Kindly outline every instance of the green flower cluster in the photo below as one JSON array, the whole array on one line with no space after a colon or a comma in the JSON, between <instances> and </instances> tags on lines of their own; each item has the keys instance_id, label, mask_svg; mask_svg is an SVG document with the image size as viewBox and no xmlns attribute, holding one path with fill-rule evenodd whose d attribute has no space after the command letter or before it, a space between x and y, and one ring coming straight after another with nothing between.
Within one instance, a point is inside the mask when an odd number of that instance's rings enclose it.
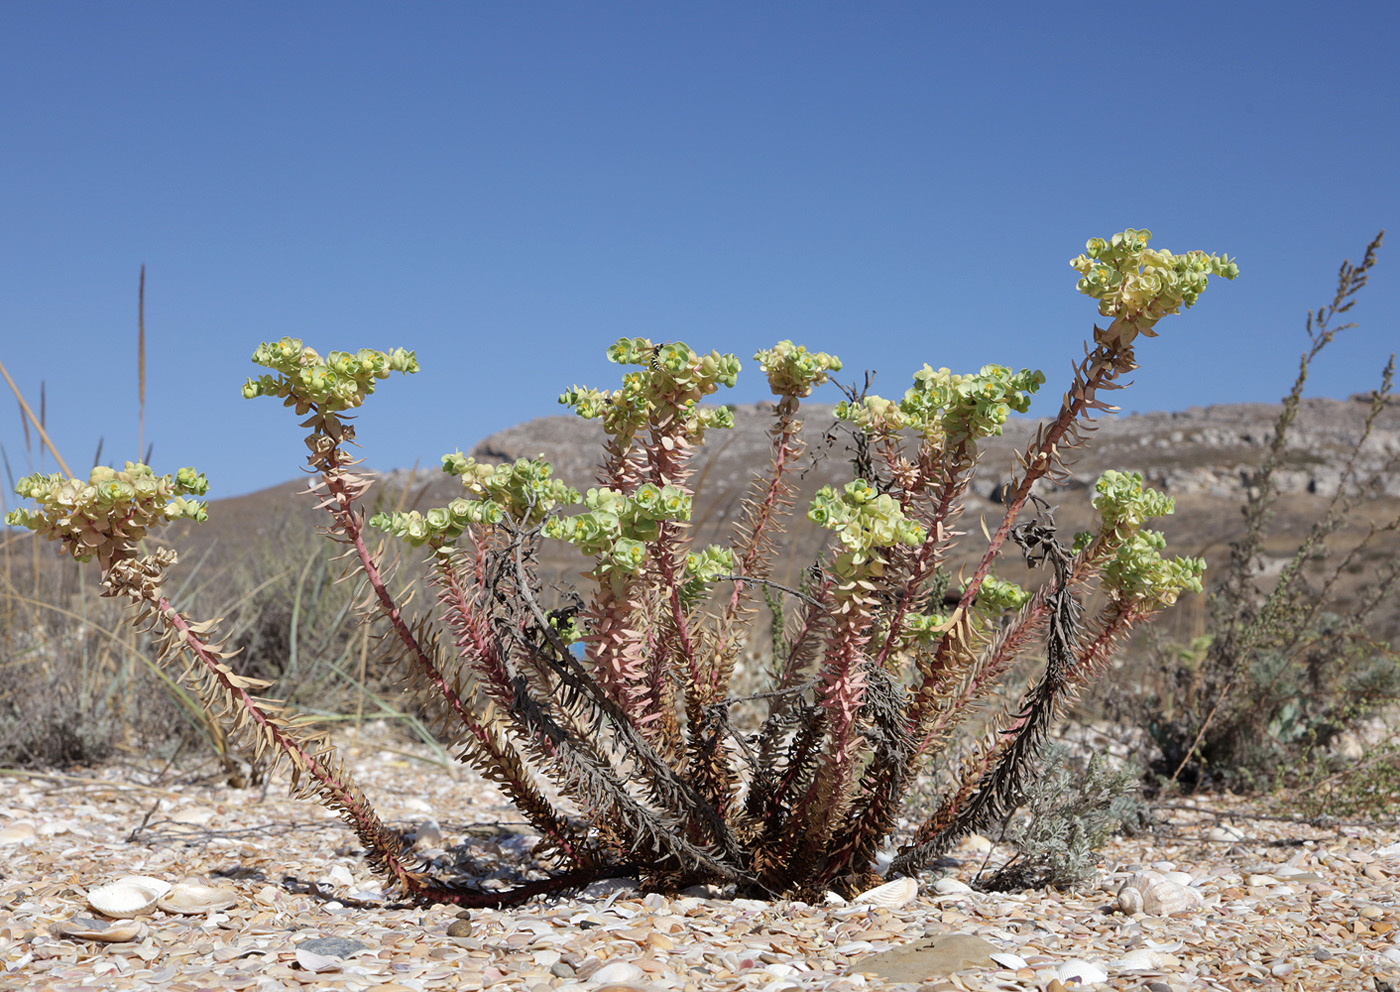
<instances>
[{"instance_id":1,"label":"green flower cluster","mask_svg":"<svg viewBox=\"0 0 1400 992\"><path fill-rule=\"evenodd\" d=\"M921 545L925 538L925 528L905 516L897 501L888 494L879 494L864 480L857 479L849 483L839 492L832 486L824 486L812 500L807 515L812 522L836 533L847 551L837 559L837 570L850 576L861 566L871 563L874 549L901 543L913 546Z\"/></svg>"},{"instance_id":2,"label":"green flower cluster","mask_svg":"<svg viewBox=\"0 0 1400 992\"><path fill-rule=\"evenodd\" d=\"M500 523L505 515L501 507L493 502L455 499L446 507L433 508L423 513L416 510L401 512L380 512L369 519L370 525L394 536L417 548L426 544L436 547L454 542L470 525L493 524Z\"/></svg>"},{"instance_id":3,"label":"green flower cluster","mask_svg":"<svg viewBox=\"0 0 1400 992\"><path fill-rule=\"evenodd\" d=\"M642 366L642 370L626 373L619 390L597 390L576 385L560 395L559 404L573 408L580 417L600 420L606 433L627 442L650 419L668 419L679 414L686 435L698 443L709 428L732 428L733 414L726 407L700 408L699 399L715 392L721 386L734 386L740 366L735 356L714 351L703 356L679 341L656 345L644 338L622 338L608 349L607 358L617 364Z\"/></svg>"},{"instance_id":4,"label":"green flower cluster","mask_svg":"<svg viewBox=\"0 0 1400 992\"><path fill-rule=\"evenodd\" d=\"M583 501L588 510L570 517L553 517L546 522L544 532L547 536L566 541L586 554L600 559L600 568L604 571L635 572L647 558L646 543L657 538L661 521L688 521L691 513L691 498L676 486L659 487L649 483L641 486L630 496L609 488L589 489Z\"/></svg>"},{"instance_id":5,"label":"green flower cluster","mask_svg":"<svg viewBox=\"0 0 1400 992\"><path fill-rule=\"evenodd\" d=\"M782 397L804 398L810 395L815 387L825 384L829 379L829 373L843 368L840 359L824 352L812 353L802 346L796 346L789 339L780 342L771 349L760 350L753 357L759 362L768 379L772 393Z\"/></svg>"},{"instance_id":6,"label":"green flower cluster","mask_svg":"<svg viewBox=\"0 0 1400 992\"><path fill-rule=\"evenodd\" d=\"M40 504L37 511L18 509L6 515L5 524L28 528L47 539L60 541L63 551L82 563L96 557L104 567L111 563L117 550L137 543L152 528L176 519L207 520L206 503L184 498L188 495L204 495L209 487L206 477L192 468L182 468L174 475L157 476L144 464L127 462L123 471L101 466L94 467L86 483L56 474L27 476L19 481L15 492Z\"/></svg>"},{"instance_id":7,"label":"green flower cluster","mask_svg":"<svg viewBox=\"0 0 1400 992\"><path fill-rule=\"evenodd\" d=\"M1108 547L1114 548L1114 556L1104 568L1104 585L1116 599L1130 601L1151 611L1172 604L1183 591L1202 592L1201 576L1206 566L1204 559L1188 557L1163 558L1160 553L1166 546L1164 534L1141 527L1149 519L1174 513L1174 500L1166 494L1144 487L1141 473L1125 473L1109 470L1096 482L1093 503L1102 520L1100 534L1113 535ZM1088 547L1095 537L1091 532L1076 534L1074 549L1078 553Z\"/></svg>"},{"instance_id":8,"label":"green flower cluster","mask_svg":"<svg viewBox=\"0 0 1400 992\"><path fill-rule=\"evenodd\" d=\"M946 368L935 370L926 363L922 370L914 375L914 384L898 403L875 396L866 398L860 403L843 402L836 405L835 416L855 424L871 434L888 436L911 428L927 438L943 436L951 445L1000 435L1010 412L1024 413L1029 409L1030 398L1046 380L1043 372L1024 369L1018 372L999 365L987 365L974 374L955 374Z\"/></svg>"},{"instance_id":9,"label":"green flower cluster","mask_svg":"<svg viewBox=\"0 0 1400 992\"><path fill-rule=\"evenodd\" d=\"M443 472L460 477L467 492L475 498L497 505L511 518L527 525L538 524L555 506L577 504L582 500L578 491L552 476L552 464L542 459L518 459L513 463L486 465L458 451L442 457Z\"/></svg>"},{"instance_id":10,"label":"green flower cluster","mask_svg":"<svg viewBox=\"0 0 1400 992\"><path fill-rule=\"evenodd\" d=\"M975 604L976 609L989 616L995 616L1010 610L1017 610L1029 600L1031 594L1017 584L988 575L984 579L977 593Z\"/></svg>"},{"instance_id":11,"label":"green flower cluster","mask_svg":"<svg viewBox=\"0 0 1400 992\"><path fill-rule=\"evenodd\" d=\"M904 635L908 641L927 647L935 645L948 627L948 617L940 614L909 613L904 619L903 625Z\"/></svg>"},{"instance_id":12,"label":"green flower cluster","mask_svg":"<svg viewBox=\"0 0 1400 992\"><path fill-rule=\"evenodd\" d=\"M263 395L282 398L302 416L314 408L326 415L358 407L374 389L375 380L387 378L392 371L415 373L419 368L414 353L400 348L390 352L362 349L355 353L333 351L324 359L313 349L304 346L300 339L285 337L278 342L261 344L252 355L253 363L275 370L278 374L247 380L241 391L245 399Z\"/></svg>"},{"instance_id":13,"label":"green flower cluster","mask_svg":"<svg viewBox=\"0 0 1400 992\"><path fill-rule=\"evenodd\" d=\"M525 525L537 524L558 505L579 503L581 497L577 491L551 476L553 467L543 460L519 459L513 463L494 465L481 464L459 451L442 457L444 472L462 477L464 488L477 499L458 498L444 508L435 508L423 513L416 511L380 513L370 519L370 524L405 541L415 548L430 544L435 547L454 542L469 526L498 524L508 517Z\"/></svg>"},{"instance_id":14,"label":"green flower cluster","mask_svg":"<svg viewBox=\"0 0 1400 992\"><path fill-rule=\"evenodd\" d=\"M1130 601L1139 608L1155 610L1175 603L1181 592L1203 592L1202 578L1206 566L1205 559L1179 556L1168 560L1161 555L1166 546L1165 536L1159 531L1143 529L1133 534L1118 550L1114 558L1104 569L1105 584L1118 599Z\"/></svg>"},{"instance_id":15,"label":"green flower cluster","mask_svg":"<svg viewBox=\"0 0 1400 992\"><path fill-rule=\"evenodd\" d=\"M1151 325L1164 316L1179 313L1182 307L1192 306L1213 274L1232 280L1240 273L1237 264L1227 257L1194 250L1177 256L1169 251L1148 249L1151 231L1128 229L1107 239L1093 238L1086 243L1086 253L1071 260L1070 265L1082 274L1077 284L1078 291L1099 301L1099 313L1123 320L1131 332L1124 344L1131 344L1131 335L1139 331L1150 334Z\"/></svg>"},{"instance_id":16,"label":"green flower cluster","mask_svg":"<svg viewBox=\"0 0 1400 992\"><path fill-rule=\"evenodd\" d=\"M1174 499L1159 491L1144 487L1141 473L1125 473L1109 469L1097 480L1092 505L1099 511L1105 531L1124 529L1130 531L1139 527L1148 519L1173 514L1175 507Z\"/></svg>"},{"instance_id":17,"label":"green flower cluster","mask_svg":"<svg viewBox=\"0 0 1400 992\"><path fill-rule=\"evenodd\" d=\"M566 645L571 645L577 643L584 637L584 632L580 627L575 616L550 615L548 619L549 624L559 635Z\"/></svg>"},{"instance_id":18,"label":"green flower cluster","mask_svg":"<svg viewBox=\"0 0 1400 992\"><path fill-rule=\"evenodd\" d=\"M682 602L688 609L705 594L711 584L723 576L731 574L733 570L733 553L730 548L713 545L709 545L699 552L687 553L685 567L685 579L679 590Z\"/></svg>"},{"instance_id":19,"label":"green flower cluster","mask_svg":"<svg viewBox=\"0 0 1400 992\"><path fill-rule=\"evenodd\" d=\"M687 554L685 569L687 577L705 583L715 582L720 576L730 574L733 569L733 549L716 545L709 545L699 552L691 552Z\"/></svg>"}]
</instances>

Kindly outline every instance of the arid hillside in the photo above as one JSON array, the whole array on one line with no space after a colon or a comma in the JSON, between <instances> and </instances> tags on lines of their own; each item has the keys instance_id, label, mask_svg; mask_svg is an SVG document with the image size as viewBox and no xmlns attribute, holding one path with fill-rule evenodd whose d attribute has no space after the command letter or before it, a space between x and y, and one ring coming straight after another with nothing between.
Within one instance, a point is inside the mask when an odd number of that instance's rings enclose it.
<instances>
[{"instance_id":1,"label":"arid hillside","mask_svg":"<svg viewBox=\"0 0 1400 992\"><path fill-rule=\"evenodd\" d=\"M1106 468L1135 471L1177 499L1177 514L1158 522L1175 553L1204 556L1221 576L1231 544L1243 530L1242 501L1273 439L1280 406L1267 404L1234 404L1102 419L1090 446L1069 456L1073 474L1065 486L1044 490L1065 540L1090 525L1092 483ZM1278 574L1331 503L1351 462L1359 482L1342 495L1352 507L1349 523L1326 541L1326 556L1315 555L1308 568L1322 576L1371 528L1393 525L1400 513L1400 405L1384 410L1369 438L1358 448L1369 404L1367 396L1349 400L1313 399L1303 401L1278 478L1280 493L1259 570L1262 579ZM735 429L714 432L696 458L694 527L696 543L722 542L738 515L748 480L767 466L769 407L760 404L735 407ZM257 493L212 503L209 522L185 535L187 563L210 548L213 560L226 560L291 527L311 527L316 521L312 500L295 495L301 484L293 482ZM536 419L492 435L466 449L479 460L493 462L542 455L554 465L558 476L581 489L591 485L603 434L596 423L562 415ZM1012 473L1015 449L1023 448L1041 422L1024 419L1009 421L1004 436L988 444L960 526L969 533L968 555L977 550L982 522L994 529L1001 513L996 491ZM805 499L821 486L851 479L854 450L850 434L833 419L830 405L804 406L806 453L800 486ZM460 495L458 480L434 471L398 471L383 473L375 501L425 509ZM1343 609L1382 565L1400 553L1400 535L1393 527L1345 569L1334 599ZM818 556L825 534L797 515L788 530L787 579ZM565 583L584 563L567 548L546 549L546 560ZM1400 636L1400 603L1381 610L1379 635L1393 641ZM1024 578L1013 551L1000 570L1007 578Z\"/></svg>"}]
</instances>

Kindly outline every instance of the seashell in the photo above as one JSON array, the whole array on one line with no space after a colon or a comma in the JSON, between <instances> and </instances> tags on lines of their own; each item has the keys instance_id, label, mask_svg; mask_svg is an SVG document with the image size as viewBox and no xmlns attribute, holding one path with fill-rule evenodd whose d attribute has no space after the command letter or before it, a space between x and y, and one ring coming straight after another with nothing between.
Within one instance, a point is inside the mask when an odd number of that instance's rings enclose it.
<instances>
[{"instance_id":1,"label":"seashell","mask_svg":"<svg viewBox=\"0 0 1400 992\"><path fill-rule=\"evenodd\" d=\"M158 896L163 895L172 889L171 883L154 876L129 875L120 877L115 881L119 884L127 884L136 885L153 891Z\"/></svg>"},{"instance_id":2,"label":"seashell","mask_svg":"<svg viewBox=\"0 0 1400 992\"><path fill-rule=\"evenodd\" d=\"M839 894L833 891L827 891L824 896L823 900L825 905L832 906L842 906L847 904L847 900Z\"/></svg>"},{"instance_id":3,"label":"seashell","mask_svg":"<svg viewBox=\"0 0 1400 992\"><path fill-rule=\"evenodd\" d=\"M1230 824L1222 824L1210 829L1206 835L1207 839L1216 842L1236 842L1244 839L1244 833Z\"/></svg>"},{"instance_id":4,"label":"seashell","mask_svg":"<svg viewBox=\"0 0 1400 992\"><path fill-rule=\"evenodd\" d=\"M1126 913L1142 912L1153 916L1165 916L1200 908L1204 903L1204 898L1198 890L1170 880L1157 872L1146 872L1133 875L1120 890L1118 897L1119 907ZM1127 894L1134 891L1138 893L1136 897Z\"/></svg>"},{"instance_id":5,"label":"seashell","mask_svg":"<svg viewBox=\"0 0 1400 992\"><path fill-rule=\"evenodd\" d=\"M0 846L15 845L28 845L34 843L37 839L37 832L33 824L26 822L17 822L0 830Z\"/></svg>"},{"instance_id":6,"label":"seashell","mask_svg":"<svg viewBox=\"0 0 1400 992\"><path fill-rule=\"evenodd\" d=\"M1165 880L1149 887L1143 894L1143 911L1149 915L1167 916L1200 908L1204 903L1204 898L1198 890Z\"/></svg>"},{"instance_id":7,"label":"seashell","mask_svg":"<svg viewBox=\"0 0 1400 992\"><path fill-rule=\"evenodd\" d=\"M1135 915L1143 912L1143 901L1142 894L1139 890L1125 886L1120 889L1117 898L1118 910L1126 915Z\"/></svg>"},{"instance_id":8,"label":"seashell","mask_svg":"<svg viewBox=\"0 0 1400 992\"><path fill-rule=\"evenodd\" d=\"M589 976L588 980L600 985L621 984L638 981L644 977L644 972L637 966L629 962L613 961L598 969Z\"/></svg>"},{"instance_id":9,"label":"seashell","mask_svg":"<svg viewBox=\"0 0 1400 992\"><path fill-rule=\"evenodd\" d=\"M414 833L414 848L420 850L435 849L441 846L443 837L439 823L431 817L423 820L418 824Z\"/></svg>"},{"instance_id":10,"label":"seashell","mask_svg":"<svg viewBox=\"0 0 1400 992\"><path fill-rule=\"evenodd\" d=\"M1194 880L1188 873L1179 871L1169 871L1163 873L1163 877L1168 881L1185 886L1190 886Z\"/></svg>"},{"instance_id":11,"label":"seashell","mask_svg":"<svg viewBox=\"0 0 1400 992\"><path fill-rule=\"evenodd\" d=\"M139 939L145 934L147 929L145 925L135 920L125 920L114 922L79 916L53 924L49 931L59 938L89 940L111 943L121 943Z\"/></svg>"},{"instance_id":12,"label":"seashell","mask_svg":"<svg viewBox=\"0 0 1400 992\"><path fill-rule=\"evenodd\" d=\"M973 891L969 885L956 879L950 878L942 878L935 882L933 886L935 893L942 895L959 894L969 893Z\"/></svg>"},{"instance_id":13,"label":"seashell","mask_svg":"<svg viewBox=\"0 0 1400 992\"><path fill-rule=\"evenodd\" d=\"M1128 971L1164 971L1173 969L1179 966L1179 960L1175 955L1159 951L1141 948L1131 952L1115 962L1114 967L1119 970Z\"/></svg>"},{"instance_id":14,"label":"seashell","mask_svg":"<svg viewBox=\"0 0 1400 992\"><path fill-rule=\"evenodd\" d=\"M1028 967L1027 962L1021 957L1015 954L1003 952L990 953L989 957L1003 968L1010 970L1015 971Z\"/></svg>"},{"instance_id":15,"label":"seashell","mask_svg":"<svg viewBox=\"0 0 1400 992\"><path fill-rule=\"evenodd\" d=\"M150 913L155 907L162 892L134 881L124 879L90 890L87 895L88 905L94 910L112 919L129 919Z\"/></svg>"},{"instance_id":16,"label":"seashell","mask_svg":"<svg viewBox=\"0 0 1400 992\"><path fill-rule=\"evenodd\" d=\"M191 882L182 882L177 884L158 899L157 906L166 913L185 915L200 915L230 908L237 904L239 900L238 894L231 889L213 887Z\"/></svg>"},{"instance_id":17,"label":"seashell","mask_svg":"<svg viewBox=\"0 0 1400 992\"><path fill-rule=\"evenodd\" d=\"M727 894L732 895L734 890L730 887L722 886L710 883L703 883L688 887L680 893L684 896L702 899L723 899ZM601 888L594 890L605 897L611 890L602 888L600 883L592 883Z\"/></svg>"},{"instance_id":18,"label":"seashell","mask_svg":"<svg viewBox=\"0 0 1400 992\"><path fill-rule=\"evenodd\" d=\"M318 884L349 888L354 884L354 879L348 868L343 865L333 865L325 877L317 880Z\"/></svg>"},{"instance_id":19,"label":"seashell","mask_svg":"<svg viewBox=\"0 0 1400 992\"><path fill-rule=\"evenodd\" d=\"M188 807L171 812L167 817L171 822L201 826L208 824L218 814L212 807Z\"/></svg>"},{"instance_id":20,"label":"seashell","mask_svg":"<svg viewBox=\"0 0 1400 992\"><path fill-rule=\"evenodd\" d=\"M910 877L904 877L894 881L885 883L862 892L853 899L852 903L874 905L892 909L906 906L916 898L918 890L918 882Z\"/></svg>"},{"instance_id":21,"label":"seashell","mask_svg":"<svg viewBox=\"0 0 1400 992\"><path fill-rule=\"evenodd\" d=\"M1060 982L1075 984L1091 984L1107 981L1107 971L1100 965L1094 962L1082 959L1073 959L1061 965L1057 970L1056 975Z\"/></svg>"},{"instance_id":22,"label":"seashell","mask_svg":"<svg viewBox=\"0 0 1400 992\"><path fill-rule=\"evenodd\" d=\"M975 833L966 835L961 841L959 845L969 847L971 850L980 855L990 852L994 846L991 840L984 836Z\"/></svg>"}]
</instances>

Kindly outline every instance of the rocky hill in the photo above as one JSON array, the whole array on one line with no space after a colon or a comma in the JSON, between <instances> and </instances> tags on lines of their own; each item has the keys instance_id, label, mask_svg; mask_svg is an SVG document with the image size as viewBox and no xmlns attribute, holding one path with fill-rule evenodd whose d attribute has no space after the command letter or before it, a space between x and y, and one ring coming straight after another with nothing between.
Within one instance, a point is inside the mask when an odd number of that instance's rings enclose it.
<instances>
[{"instance_id":1,"label":"rocky hill","mask_svg":"<svg viewBox=\"0 0 1400 992\"><path fill-rule=\"evenodd\" d=\"M1177 498L1177 515L1160 522L1174 552L1204 556L1221 576L1230 544L1242 532L1241 502L1272 440L1280 407L1268 404L1237 404L1100 419L1092 444L1072 457L1072 476L1064 487L1044 493L1057 507L1055 521L1066 535L1091 525L1088 488L1108 468L1142 472L1149 482ZM1332 563L1373 526L1383 526L1400 516L1400 404L1384 410L1369 438L1358 447L1369 405L1365 396L1348 400L1310 399L1301 404L1279 480L1281 492L1261 568L1264 578L1280 570L1334 495L1352 458L1359 478L1380 480L1365 492L1349 494L1355 503L1350 525L1328 541ZM697 543L722 542L739 511L749 478L767 467L769 404L735 407L735 429L715 432L697 455L695 530ZM482 439L469 452L482 461L498 461L542 455L553 463L559 477L582 489L595 483L594 466L603 436L597 424L570 416L551 416L530 421ZM293 497L298 485L290 483L264 492L214 503L209 522L189 536L201 545L213 538L226 551L250 547L290 517L314 520L308 500ZM988 443L960 526L971 534L998 521L997 490L1012 472L1015 449L1023 448L1041 422L1022 418L1008 422L1004 436ZM806 453L799 485L805 499L823 485L851 479L851 438L834 422L831 406L804 406ZM396 471L384 474L378 499L420 509L443 504L461 493L456 479L437 473ZM1393 527L1361 561L1352 563L1338 590L1343 607L1380 567L1400 552L1400 537ZM788 534L789 578L819 554L824 535L798 516ZM582 565L565 547L546 560L567 581ZM1400 637L1400 604L1391 604L1382 621L1384 637ZM1008 560L998 572L1018 579L1018 564ZM966 540L968 557L974 555L981 536ZM1321 575L1329 563L1320 559L1312 567ZM1180 624L1199 625L1199 605L1194 620L1178 619Z\"/></svg>"}]
</instances>

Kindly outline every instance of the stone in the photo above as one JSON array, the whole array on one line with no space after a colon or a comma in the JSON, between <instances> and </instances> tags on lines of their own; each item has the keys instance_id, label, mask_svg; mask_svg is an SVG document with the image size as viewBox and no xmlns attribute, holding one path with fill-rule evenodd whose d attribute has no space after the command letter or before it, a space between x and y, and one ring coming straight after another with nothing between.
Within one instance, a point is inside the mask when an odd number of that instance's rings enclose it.
<instances>
[{"instance_id":1,"label":"stone","mask_svg":"<svg viewBox=\"0 0 1400 992\"><path fill-rule=\"evenodd\" d=\"M352 938L336 937L326 937L306 940L296 945L298 950L305 950L311 953L328 957L346 958L357 952L369 948L369 944Z\"/></svg>"},{"instance_id":2,"label":"stone","mask_svg":"<svg viewBox=\"0 0 1400 992\"><path fill-rule=\"evenodd\" d=\"M936 935L899 948L865 955L853 962L851 971L877 975L887 981L919 984L931 977L942 976L970 968L991 967L994 963L991 955L1000 949L981 937L957 933Z\"/></svg>"}]
</instances>

